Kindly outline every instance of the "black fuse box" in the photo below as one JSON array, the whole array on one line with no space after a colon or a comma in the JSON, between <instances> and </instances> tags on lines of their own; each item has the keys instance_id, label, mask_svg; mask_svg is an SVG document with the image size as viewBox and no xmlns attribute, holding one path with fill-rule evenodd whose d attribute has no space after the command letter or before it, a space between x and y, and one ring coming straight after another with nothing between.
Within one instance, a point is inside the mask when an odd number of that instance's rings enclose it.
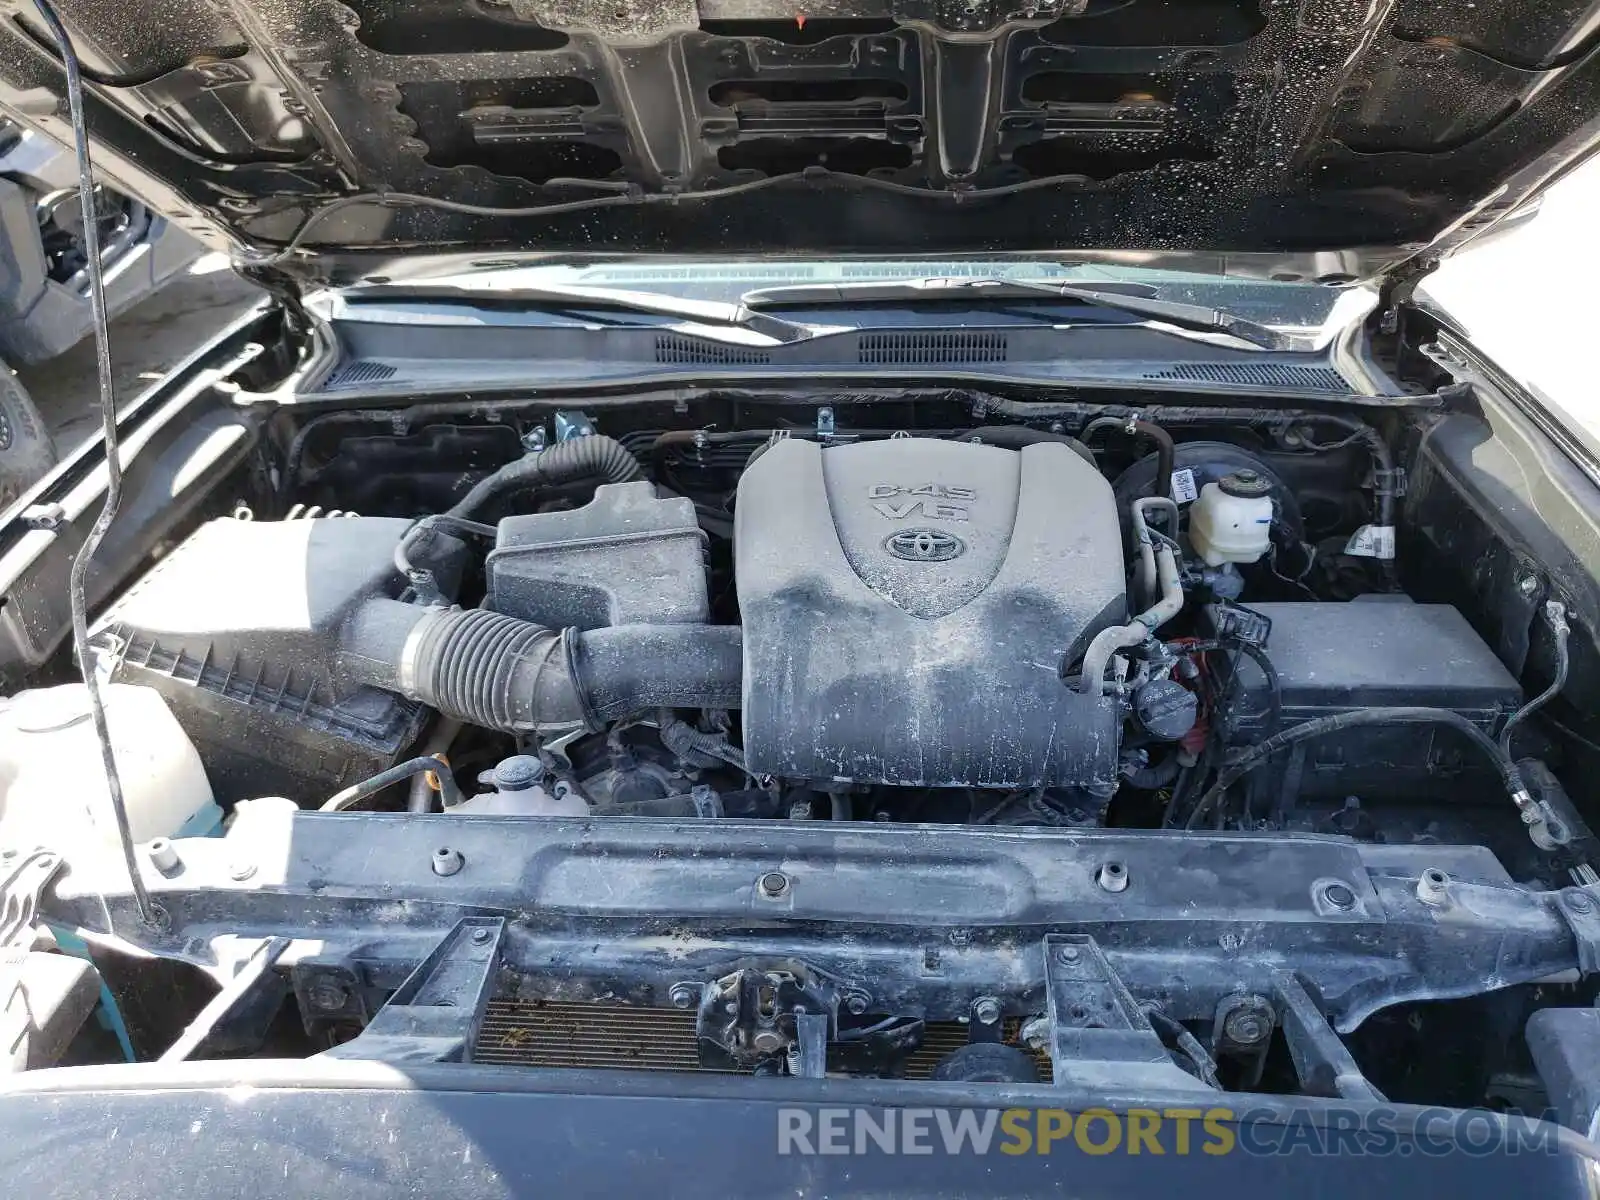
<instances>
[{"instance_id":1,"label":"black fuse box","mask_svg":"<svg viewBox=\"0 0 1600 1200\"><path fill-rule=\"evenodd\" d=\"M1374 596L1347 602L1268 603L1249 606L1272 621L1265 651L1279 676L1282 690L1282 727L1354 709L1397 706L1427 706L1453 710L1492 734L1523 699L1519 684L1457 609L1449 605L1417 604L1404 597ZM1459 732L1436 726L1356 728L1309 742L1281 780L1291 796L1396 795L1440 795L1439 783L1467 776L1493 781L1492 768ZM1252 741L1260 737L1269 695L1263 675L1255 664L1241 657L1235 713L1249 714L1236 722L1236 741Z\"/></svg>"}]
</instances>

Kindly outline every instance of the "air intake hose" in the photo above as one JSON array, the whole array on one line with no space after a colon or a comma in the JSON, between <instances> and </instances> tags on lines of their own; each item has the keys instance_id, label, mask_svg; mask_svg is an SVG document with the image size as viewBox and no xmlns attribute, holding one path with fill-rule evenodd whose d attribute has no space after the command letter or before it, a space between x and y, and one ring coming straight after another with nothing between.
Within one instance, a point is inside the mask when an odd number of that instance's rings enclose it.
<instances>
[{"instance_id":1,"label":"air intake hose","mask_svg":"<svg viewBox=\"0 0 1600 1200\"><path fill-rule=\"evenodd\" d=\"M591 630L554 630L488 610L424 608L384 598L366 602L346 627L341 667L351 682L365 683L421 700L448 717L493 730L551 736L578 730L596 731L622 716L657 708L739 708L741 699L742 639L738 626L674 625L630 625Z\"/></svg>"},{"instance_id":2,"label":"air intake hose","mask_svg":"<svg viewBox=\"0 0 1600 1200\"><path fill-rule=\"evenodd\" d=\"M645 478L639 462L620 442L602 435L589 435L572 439L514 461L481 480L448 511L448 516L456 519L473 517L491 501L508 494L544 486L564 485L592 479L596 484L633 482Z\"/></svg>"}]
</instances>

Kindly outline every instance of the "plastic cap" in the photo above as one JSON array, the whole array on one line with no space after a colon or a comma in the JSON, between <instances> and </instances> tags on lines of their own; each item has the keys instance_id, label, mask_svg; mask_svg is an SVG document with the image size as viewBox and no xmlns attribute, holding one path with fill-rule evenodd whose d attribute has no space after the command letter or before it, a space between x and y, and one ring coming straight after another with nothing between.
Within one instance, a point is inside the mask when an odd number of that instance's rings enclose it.
<instances>
[{"instance_id":1,"label":"plastic cap","mask_svg":"<svg viewBox=\"0 0 1600 1200\"><path fill-rule=\"evenodd\" d=\"M1146 683L1137 690L1134 697L1135 715L1140 724L1151 736L1165 740L1174 741L1181 739L1193 728L1198 718L1198 702L1195 694L1174 681L1163 678Z\"/></svg>"},{"instance_id":2,"label":"plastic cap","mask_svg":"<svg viewBox=\"0 0 1600 1200\"><path fill-rule=\"evenodd\" d=\"M1243 498L1256 498L1268 495L1272 486L1270 481L1258 472L1248 469L1242 469L1223 476L1219 481L1219 488L1226 495Z\"/></svg>"},{"instance_id":3,"label":"plastic cap","mask_svg":"<svg viewBox=\"0 0 1600 1200\"><path fill-rule=\"evenodd\" d=\"M538 757L530 755L517 755L506 758L496 765L492 774L492 785L500 792L525 790L533 787L543 778L545 771L544 765Z\"/></svg>"}]
</instances>

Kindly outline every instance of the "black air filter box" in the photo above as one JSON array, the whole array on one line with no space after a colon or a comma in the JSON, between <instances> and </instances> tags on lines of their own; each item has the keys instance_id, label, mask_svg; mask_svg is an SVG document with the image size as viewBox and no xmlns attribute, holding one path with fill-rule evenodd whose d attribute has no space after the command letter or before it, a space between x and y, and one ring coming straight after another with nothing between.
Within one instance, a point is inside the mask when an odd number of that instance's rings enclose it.
<instances>
[{"instance_id":1,"label":"black air filter box","mask_svg":"<svg viewBox=\"0 0 1600 1200\"><path fill-rule=\"evenodd\" d=\"M416 737L426 714L423 706L383 691L342 681L338 658L339 631L356 607L367 598L397 596L405 583L393 564L394 549L411 522L402 519L340 518L261 522L224 518L203 526L118 600L92 633L93 652L114 680L149 685L160 691L197 747L220 800L277 793L308 804L391 765ZM462 567L464 548L457 540L434 535L410 555L452 590Z\"/></svg>"}]
</instances>

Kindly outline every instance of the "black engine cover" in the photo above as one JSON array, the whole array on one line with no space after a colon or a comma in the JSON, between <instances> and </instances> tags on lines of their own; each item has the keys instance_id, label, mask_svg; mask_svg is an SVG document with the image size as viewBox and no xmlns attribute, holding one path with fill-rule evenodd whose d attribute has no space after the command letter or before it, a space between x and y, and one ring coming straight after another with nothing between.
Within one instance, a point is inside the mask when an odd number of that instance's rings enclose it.
<instances>
[{"instance_id":1,"label":"black engine cover","mask_svg":"<svg viewBox=\"0 0 1600 1200\"><path fill-rule=\"evenodd\" d=\"M962 442L908 438L830 447L796 439L779 443L754 462L740 480L735 533L736 573L744 635L743 741L750 770L783 777L930 786L1082 786L1108 794L1114 783L1119 721L1114 700L1083 696L1061 683L1060 669L1100 628L1124 619L1126 603L1121 536L1111 488L1095 469L1064 445L1042 444L1016 451Z\"/></svg>"}]
</instances>

